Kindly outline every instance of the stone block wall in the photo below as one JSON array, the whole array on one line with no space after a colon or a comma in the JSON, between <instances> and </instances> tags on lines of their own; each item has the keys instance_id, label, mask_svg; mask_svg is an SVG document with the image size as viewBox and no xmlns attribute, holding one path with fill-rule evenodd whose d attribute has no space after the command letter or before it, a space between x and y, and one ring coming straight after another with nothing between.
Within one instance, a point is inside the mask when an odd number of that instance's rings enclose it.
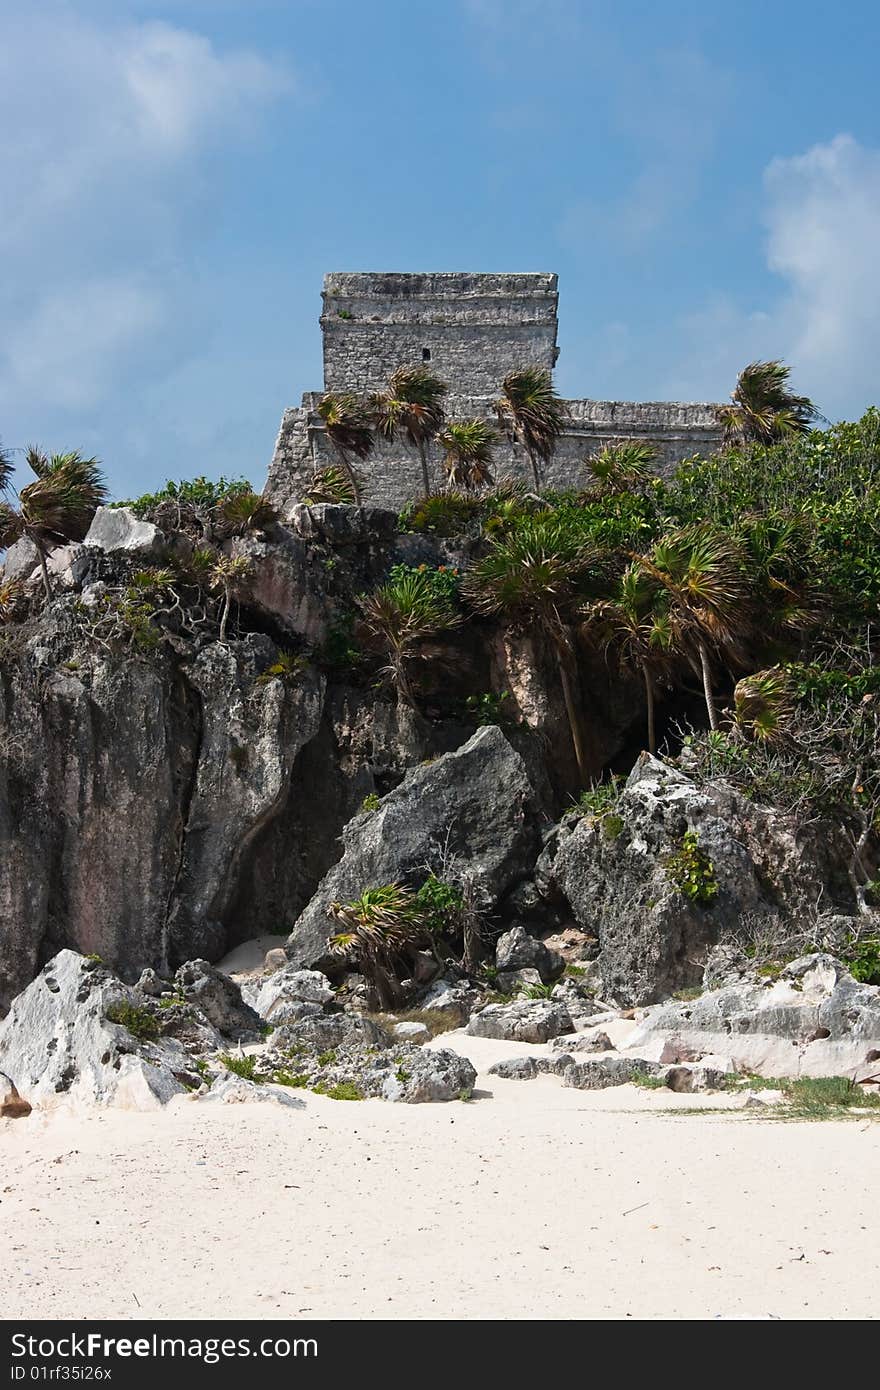
<instances>
[{"instance_id":1,"label":"stone block wall","mask_svg":"<svg viewBox=\"0 0 880 1390\"><path fill-rule=\"evenodd\" d=\"M553 370L557 354L557 278L555 274L333 274L324 277L322 322L325 389L366 393L382 390L396 367L423 363L449 384L451 394L476 396L497 394L500 381L513 367L532 361Z\"/></svg>"},{"instance_id":2,"label":"stone block wall","mask_svg":"<svg viewBox=\"0 0 880 1390\"><path fill-rule=\"evenodd\" d=\"M449 384L448 418L493 417L492 407L505 374L529 361L553 369L557 355L557 278L555 274L375 273L332 273L324 278L322 318L325 390L350 391L363 396L383 389L395 368L422 362ZM647 439L657 445L657 473L669 473L682 458L716 449L721 437L713 404L645 403L575 400L567 402L569 424L543 479L552 488L582 487L587 481L584 457L611 441L628 438ZM284 517L304 494L315 469L336 460L316 411L321 393L307 393L299 406L285 411L269 473L266 493ZM397 510L420 493L421 475L416 452L401 443L379 445L361 469L366 475L364 502ZM495 449L495 475L531 478L528 462L521 448L504 436ZM431 450L432 483L439 488L443 480L441 450Z\"/></svg>"},{"instance_id":3,"label":"stone block wall","mask_svg":"<svg viewBox=\"0 0 880 1390\"><path fill-rule=\"evenodd\" d=\"M570 423L542 476L546 487L559 489L584 487L589 479L583 462L587 455L619 439L648 439L657 447L656 473L667 476L682 459L716 449L721 438L712 404L601 402L581 400L567 402ZM316 412L321 393L307 393L301 406L285 411L267 481L267 495L283 516L301 499L316 468L337 461ZM398 442L393 445L381 443L361 468L366 476L364 503L398 510L421 493L421 473L417 452ZM506 436L501 436L494 452L495 476L532 477L524 451ZM449 400L449 415L461 418L480 416L492 419L490 397L454 397ZM429 452L432 482L439 490L443 483L442 450L435 446Z\"/></svg>"}]
</instances>

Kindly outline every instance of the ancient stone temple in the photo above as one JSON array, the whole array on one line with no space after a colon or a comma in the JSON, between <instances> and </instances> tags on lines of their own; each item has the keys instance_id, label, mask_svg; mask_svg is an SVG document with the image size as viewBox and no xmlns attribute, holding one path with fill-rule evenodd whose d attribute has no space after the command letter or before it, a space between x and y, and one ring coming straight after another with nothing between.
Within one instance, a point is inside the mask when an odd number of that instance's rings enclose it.
<instances>
[{"instance_id":1,"label":"ancient stone temple","mask_svg":"<svg viewBox=\"0 0 880 1390\"><path fill-rule=\"evenodd\" d=\"M556 274L392 273L346 273L330 273L324 279L322 315L324 390L367 394L382 390L396 367L423 364L448 383L447 413L450 418L493 417L492 408L505 374L530 362L552 369L557 361L557 278ZM640 403L578 399L567 402L569 424L545 473L547 487L577 487L585 484L584 456L611 441L629 438L648 439L658 448L657 471L663 474L684 457L714 448L720 439L714 404ZM322 392L304 393L301 404L285 411L268 477L267 494L283 515L303 496L316 469L336 460L316 411ZM421 484L418 457L404 443L379 446L363 466L365 502L397 509L419 494ZM495 450L495 476L527 477L528 464L522 449L504 435ZM441 451L435 447L431 463L437 487L442 485Z\"/></svg>"}]
</instances>

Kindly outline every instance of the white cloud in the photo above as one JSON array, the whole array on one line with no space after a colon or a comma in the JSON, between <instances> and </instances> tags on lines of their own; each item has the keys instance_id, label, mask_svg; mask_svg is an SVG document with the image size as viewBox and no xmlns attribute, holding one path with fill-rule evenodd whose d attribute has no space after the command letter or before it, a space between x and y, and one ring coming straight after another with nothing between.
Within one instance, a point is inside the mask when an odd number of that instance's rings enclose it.
<instances>
[{"instance_id":1,"label":"white cloud","mask_svg":"<svg viewBox=\"0 0 880 1390\"><path fill-rule=\"evenodd\" d=\"M654 398L689 400L725 399L741 367L750 360L781 357L791 365L794 387L810 395L829 418L857 415L880 398L880 280L876 272L876 248L880 231L880 151L862 145L850 135L842 134L797 156L775 158L764 172L765 257L768 270L780 278L779 290L750 305L720 291L652 336L634 330L628 339L632 352L621 361L621 372L641 383Z\"/></svg>"},{"instance_id":2,"label":"white cloud","mask_svg":"<svg viewBox=\"0 0 880 1390\"><path fill-rule=\"evenodd\" d=\"M4 22L4 41L0 53L0 182L4 203L0 239L4 267L0 303L4 330L0 362L0 404L6 437L11 441L9 421L33 405L87 410L102 401L128 366L153 354L157 370L186 351L186 334L198 331L198 309L187 301L191 250L187 235L214 195L201 164L210 147L245 139L260 110L292 88L286 71L249 51L221 52L205 37L166 23L96 24L58 5L26 8Z\"/></svg>"}]
</instances>

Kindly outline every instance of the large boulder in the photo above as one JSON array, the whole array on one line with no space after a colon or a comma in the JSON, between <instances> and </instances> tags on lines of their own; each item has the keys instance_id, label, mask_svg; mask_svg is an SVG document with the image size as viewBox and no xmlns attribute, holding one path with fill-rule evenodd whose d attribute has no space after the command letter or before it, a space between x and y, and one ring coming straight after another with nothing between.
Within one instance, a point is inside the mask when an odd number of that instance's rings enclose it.
<instances>
[{"instance_id":1,"label":"large boulder","mask_svg":"<svg viewBox=\"0 0 880 1390\"><path fill-rule=\"evenodd\" d=\"M560 1035L574 1032L574 1027L570 1015L564 1005L547 1000L519 1000L510 1004L490 1004L472 1014L465 1030L471 1036L532 1043L543 1043Z\"/></svg>"},{"instance_id":2,"label":"large boulder","mask_svg":"<svg viewBox=\"0 0 880 1390\"><path fill-rule=\"evenodd\" d=\"M495 963L498 970L505 972L517 971L526 968L534 968L539 974L541 982L545 984L551 983L561 975L565 967L564 958L557 952L550 950L539 940L530 934L522 924L517 924L497 939L495 954Z\"/></svg>"},{"instance_id":3,"label":"large boulder","mask_svg":"<svg viewBox=\"0 0 880 1390\"><path fill-rule=\"evenodd\" d=\"M174 980L186 1000L195 1007L223 1037L236 1041L257 1040L262 1032L261 1016L244 1001L238 985L204 960L188 961L178 969Z\"/></svg>"},{"instance_id":4,"label":"large boulder","mask_svg":"<svg viewBox=\"0 0 880 1390\"><path fill-rule=\"evenodd\" d=\"M291 1005L304 1004L313 1006L316 1012L321 1012L323 1006L334 1001L335 996L328 980L320 971L303 970L287 965L273 973L263 982L254 999L254 1008L261 1017L276 1026L289 1021L294 1021L299 1011L291 1010Z\"/></svg>"},{"instance_id":5,"label":"large boulder","mask_svg":"<svg viewBox=\"0 0 880 1390\"><path fill-rule=\"evenodd\" d=\"M201 1084L188 1053L177 1040L160 1038L143 1013L135 1011L122 984L98 963L66 949L57 955L15 1001L0 1027L0 1068L12 1081L20 1096L34 1106L47 1107L64 1101L87 1104L110 1105L137 1110L154 1108Z\"/></svg>"},{"instance_id":6,"label":"large boulder","mask_svg":"<svg viewBox=\"0 0 880 1390\"><path fill-rule=\"evenodd\" d=\"M653 1003L683 988L699 986L710 947L741 925L744 914L800 913L823 897L833 876L833 836L815 834L749 802L727 786L700 786L684 773L644 753L632 771L616 807L609 814L584 818L561 834L548 878L566 897L580 926L600 939L599 969L603 994L628 1005ZM671 875L691 831L715 885L705 896L687 894L677 887Z\"/></svg>"},{"instance_id":7,"label":"large boulder","mask_svg":"<svg viewBox=\"0 0 880 1390\"><path fill-rule=\"evenodd\" d=\"M840 962L827 955L815 952L786 966L776 979L743 980L686 1002L659 1004L626 1040L627 1050L665 1061L686 1061L709 1054L724 1054L738 1069L770 1076L861 1074L877 1070L880 1056L880 987L857 983Z\"/></svg>"},{"instance_id":8,"label":"large boulder","mask_svg":"<svg viewBox=\"0 0 880 1390\"><path fill-rule=\"evenodd\" d=\"M162 557L167 549L167 541L162 531L150 522L137 517L132 508L102 506L97 508L84 542L86 546L91 546L108 553L125 553L148 562Z\"/></svg>"},{"instance_id":9,"label":"large boulder","mask_svg":"<svg viewBox=\"0 0 880 1390\"><path fill-rule=\"evenodd\" d=\"M383 798L377 810L359 815L344 828L342 858L323 880L289 937L288 953L297 965L321 968L330 964L326 943L333 926L327 912L331 902L352 900L368 887L397 882L419 885L431 869L440 874L454 872L469 879L475 900L484 911L491 912L503 896L531 867L539 847L539 810L523 761L496 725L483 728L458 749L410 772L396 789Z\"/></svg>"}]
</instances>

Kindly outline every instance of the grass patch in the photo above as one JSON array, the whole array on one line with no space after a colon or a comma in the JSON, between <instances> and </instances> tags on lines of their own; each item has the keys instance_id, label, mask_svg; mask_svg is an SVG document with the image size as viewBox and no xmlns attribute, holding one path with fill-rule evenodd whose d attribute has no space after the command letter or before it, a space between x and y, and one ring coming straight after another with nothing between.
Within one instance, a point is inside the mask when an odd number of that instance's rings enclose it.
<instances>
[{"instance_id":1,"label":"grass patch","mask_svg":"<svg viewBox=\"0 0 880 1390\"><path fill-rule=\"evenodd\" d=\"M394 1023L411 1022L420 1023L427 1027L432 1037L452 1030L460 1026L460 1017L456 1009L426 1008L412 1010L391 1015L385 1014L371 1015L380 1025L387 1026Z\"/></svg>"},{"instance_id":2,"label":"grass patch","mask_svg":"<svg viewBox=\"0 0 880 1390\"><path fill-rule=\"evenodd\" d=\"M334 1065L337 1059L337 1054L335 1049L329 1049L317 1055L317 1061L318 1065L324 1067Z\"/></svg>"},{"instance_id":3,"label":"grass patch","mask_svg":"<svg viewBox=\"0 0 880 1390\"><path fill-rule=\"evenodd\" d=\"M355 1083L343 1081L328 1087L323 1083L317 1083L312 1089L314 1094L323 1095L331 1099L345 1101L359 1101L365 1098Z\"/></svg>"},{"instance_id":4,"label":"grass patch","mask_svg":"<svg viewBox=\"0 0 880 1390\"><path fill-rule=\"evenodd\" d=\"M643 1089L653 1090L666 1088L666 1083L665 1079L659 1076L647 1073L637 1071L629 1078L633 1084Z\"/></svg>"},{"instance_id":5,"label":"grass patch","mask_svg":"<svg viewBox=\"0 0 880 1390\"><path fill-rule=\"evenodd\" d=\"M110 1006L105 1013L109 1020L126 1028L133 1036L143 1041L152 1041L159 1037L159 1025L155 1017L148 1009L136 1006L126 1001L121 1001Z\"/></svg>"},{"instance_id":6,"label":"grass patch","mask_svg":"<svg viewBox=\"0 0 880 1390\"><path fill-rule=\"evenodd\" d=\"M308 1082L308 1077L304 1075L297 1075L283 1069L279 1069L272 1074L271 1081L276 1084L292 1088L303 1088L307 1086Z\"/></svg>"},{"instance_id":7,"label":"grass patch","mask_svg":"<svg viewBox=\"0 0 880 1390\"><path fill-rule=\"evenodd\" d=\"M690 987L678 991L673 994L672 998L680 1002L690 1002L700 997L704 991L699 987Z\"/></svg>"}]
</instances>

